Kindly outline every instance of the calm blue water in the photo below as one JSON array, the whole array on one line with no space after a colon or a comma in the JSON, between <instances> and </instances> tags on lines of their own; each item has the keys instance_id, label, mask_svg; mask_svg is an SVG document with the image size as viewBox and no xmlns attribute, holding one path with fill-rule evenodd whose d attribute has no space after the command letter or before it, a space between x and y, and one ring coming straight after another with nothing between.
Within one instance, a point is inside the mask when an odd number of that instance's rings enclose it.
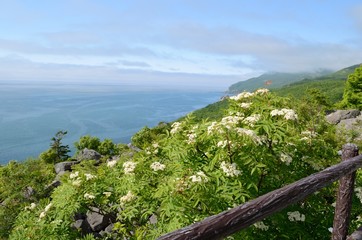
<instances>
[{"instance_id":1,"label":"calm blue water","mask_svg":"<svg viewBox=\"0 0 362 240\"><path fill-rule=\"evenodd\" d=\"M192 111L203 107L220 99L222 92L215 92L183 90L170 90L153 87L146 87L119 85L44 84L14 83L0 83L0 164L4 164L13 159L18 160L23 160L29 157L36 157L42 152L49 148L50 140L58 130L67 130L68 133L62 142L73 148L73 143L83 136L88 134L102 139L110 138L117 143L121 142L128 143L131 136L144 126L152 127L163 121L167 122L172 121Z\"/></svg>"}]
</instances>

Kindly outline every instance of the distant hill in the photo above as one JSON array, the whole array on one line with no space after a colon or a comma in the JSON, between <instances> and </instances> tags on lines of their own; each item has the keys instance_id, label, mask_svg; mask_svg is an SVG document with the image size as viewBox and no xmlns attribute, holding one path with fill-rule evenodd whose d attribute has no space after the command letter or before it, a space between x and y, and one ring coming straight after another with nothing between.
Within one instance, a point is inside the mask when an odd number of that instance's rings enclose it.
<instances>
[{"instance_id":1,"label":"distant hill","mask_svg":"<svg viewBox=\"0 0 362 240\"><path fill-rule=\"evenodd\" d=\"M279 88L285 85L305 79L318 77L332 73L328 70L321 70L313 73L309 72L297 73L287 73L281 72L265 73L258 77L251 78L247 80L238 82L230 86L228 91L230 94L234 94L245 91L253 91L259 88L265 88L272 89Z\"/></svg>"},{"instance_id":2,"label":"distant hill","mask_svg":"<svg viewBox=\"0 0 362 240\"><path fill-rule=\"evenodd\" d=\"M278 89L272 90L279 95L284 96L292 96L297 98L301 98L305 95L307 90L313 88L321 90L329 99L331 103L335 103L341 100L343 96L344 87L346 79L347 79L349 74L353 73L355 69L361 65L360 63L355 65L351 66L330 74L315 78L310 78L306 79L286 85Z\"/></svg>"}]
</instances>

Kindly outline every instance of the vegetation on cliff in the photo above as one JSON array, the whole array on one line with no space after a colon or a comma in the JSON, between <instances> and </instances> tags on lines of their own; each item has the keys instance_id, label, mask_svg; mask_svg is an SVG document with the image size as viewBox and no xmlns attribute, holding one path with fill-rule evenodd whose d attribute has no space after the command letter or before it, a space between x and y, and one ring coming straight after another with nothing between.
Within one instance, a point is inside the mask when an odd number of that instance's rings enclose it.
<instances>
[{"instance_id":1,"label":"vegetation on cliff","mask_svg":"<svg viewBox=\"0 0 362 240\"><path fill-rule=\"evenodd\" d=\"M335 134L335 126L326 122L324 112L328 104L321 91L312 91L303 101L279 96L264 89L259 89L254 92L244 92L223 101L224 107L217 110L211 119L189 115L171 124L162 123L155 128L144 128L132 138L132 146L114 143L110 140L100 141L97 137L84 136L75 144L78 150L89 148L100 152L104 156L99 160L87 160L73 166L72 171L56 176L62 185L52 188L48 187L55 177L52 163L43 159L26 161L22 163L11 162L0 168L0 239L92 239L98 237L105 239L154 239L161 235L238 205L339 162L338 151L345 142L345 136ZM329 239L333 219L335 196L335 184L296 204L234 235L232 239ZM102 235L86 235L82 229L74 227L76 216L83 215L95 208L112 222L112 231ZM362 176L358 173L350 229L354 229L361 224L362 203Z\"/></svg>"}]
</instances>

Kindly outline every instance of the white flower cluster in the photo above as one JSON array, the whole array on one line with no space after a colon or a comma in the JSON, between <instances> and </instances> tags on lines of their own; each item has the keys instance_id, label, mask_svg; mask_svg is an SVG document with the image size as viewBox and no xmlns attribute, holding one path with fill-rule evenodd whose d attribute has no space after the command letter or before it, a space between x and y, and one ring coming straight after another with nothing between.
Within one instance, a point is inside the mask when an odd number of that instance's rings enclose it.
<instances>
[{"instance_id":1,"label":"white flower cluster","mask_svg":"<svg viewBox=\"0 0 362 240\"><path fill-rule=\"evenodd\" d=\"M307 130L302 132L301 131L301 135L305 136L300 139L302 140L306 140L306 141L311 139L317 137L318 134L314 131Z\"/></svg>"},{"instance_id":2,"label":"white flower cluster","mask_svg":"<svg viewBox=\"0 0 362 240\"><path fill-rule=\"evenodd\" d=\"M220 166L222 170L223 170L226 175L227 176L228 176L232 177L237 176L241 174L241 171L237 169L237 167L236 163L231 163L233 164L227 163L224 161L223 161Z\"/></svg>"},{"instance_id":3,"label":"white flower cluster","mask_svg":"<svg viewBox=\"0 0 362 240\"><path fill-rule=\"evenodd\" d=\"M35 203L31 203L30 206L27 206L23 209L26 210L33 210L36 206L36 204Z\"/></svg>"},{"instance_id":4,"label":"white flower cluster","mask_svg":"<svg viewBox=\"0 0 362 240\"><path fill-rule=\"evenodd\" d=\"M136 163L132 161L126 161L128 162L124 162L123 165L124 170L125 174L132 174L134 171L137 164L138 163Z\"/></svg>"},{"instance_id":5,"label":"white flower cluster","mask_svg":"<svg viewBox=\"0 0 362 240\"><path fill-rule=\"evenodd\" d=\"M110 192L103 192L103 196L104 194L107 198L111 196L112 193Z\"/></svg>"},{"instance_id":6,"label":"white flower cluster","mask_svg":"<svg viewBox=\"0 0 362 240\"><path fill-rule=\"evenodd\" d=\"M300 213L298 212L300 211L295 211L293 212L287 212L288 217L289 221L293 222L296 221L300 221L304 222L305 220L305 215Z\"/></svg>"},{"instance_id":7,"label":"white flower cluster","mask_svg":"<svg viewBox=\"0 0 362 240\"><path fill-rule=\"evenodd\" d=\"M290 109L282 108L284 109L276 109L272 110L270 114L272 117L277 116L282 116L285 118L283 119L290 120L297 120L298 118L298 117L294 110Z\"/></svg>"},{"instance_id":8,"label":"white flower cluster","mask_svg":"<svg viewBox=\"0 0 362 240\"><path fill-rule=\"evenodd\" d=\"M246 109L250 108L250 107L252 103L242 103L241 102L240 107Z\"/></svg>"},{"instance_id":9,"label":"white flower cluster","mask_svg":"<svg viewBox=\"0 0 362 240\"><path fill-rule=\"evenodd\" d=\"M122 204L129 202L131 202L134 198L135 200L135 195L130 191L128 191L128 193L120 198L121 205Z\"/></svg>"},{"instance_id":10,"label":"white flower cluster","mask_svg":"<svg viewBox=\"0 0 362 240\"><path fill-rule=\"evenodd\" d=\"M263 95L269 93L269 90L265 88L261 88L263 89L259 89L255 91L255 94L259 95Z\"/></svg>"},{"instance_id":11,"label":"white flower cluster","mask_svg":"<svg viewBox=\"0 0 362 240\"><path fill-rule=\"evenodd\" d=\"M209 125L207 129L209 136L211 134L216 130L217 130L218 125L217 122L211 122L210 127Z\"/></svg>"},{"instance_id":12,"label":"white flower cluster","mask_svg":"<svg viewBox=\"0 0 362 240\"><path fill-rule=\"evenodd\" d=\"M85 199L95 199L95 196L91 194L85 193L84 196Z\"/></svg>"},{"instance_id":13,"label":"white flower cluster","mask_svg":"<svg viewBox=\"0 0 362 240\"><path fill-rule=\"evenodd\" d=\"M196 143L196 137L197 137L196 133L192 132L187 135L188 137L187 142L188 144L192 144Z\"/></svg>"},{"instance_id":14,"label":"white flower cluster","mask_svg":"<svg viewBox=\"0 0 362 240\"><path fill-rule=\"evenodd\" d=\"M260 114L256 114L252 115L248 117L244 118L243 122L248 125L252 127L254 126L254 124L260 120L261 116Z\"/></svg>"},{"instance_id":15,"label":"white flower cluster","mask_svg":"<svg viewBox=\"0 0 362 240\"><path fill-rule=\"evenodd\" d=\"M79 172L77 171L75 172L70 174L69 177L71 179L77 178L79 176Z\"/></svg>"},{"instance_id":16,"label":"white flower cluster","mask_svg":"<svg viewBox=\"0 0 362 240\"><path fill-rule=\"evenodd\" d=\"M292 157L286 154L282 153L280 157L280 160L285 163L285 164L289 166L292 161Z\"/></svg>"},{"instance_id":17,"label":"white flower cluster","mask_svg":"<svg viewBox=\"0 0 362 240\"><path fill-rule=\"evenodd\" d=\"M220 141L217 143L217 147L225 148L227 145L231 144L231 141L225 140L224 141Z\"/></svg>"},{"instance_id":18,"label":"white flower cluster","mask_svg":"<svg viewBox=\"0 0 362 240\"><path fill-rule=\"evenodd\" d=\"M265 225L265 223L261 221L256 223L255 222L254 227L263 231L267 231L269 228L269 226Z\"/></svg>"},{"instance_id":19,"label":"white flower cluster","mask_svg":"<svg viewBox=\"0 0 362 240\"><path fill-rule=\"evenodd\" d=\"M39 216L39 221L46 216L47 211L48 212L52 205L52 203L50 203L45 207L44 211L41 212Z\"/></svg>"},{"instance_id":20,"label":"white flower cluster","mask_svg":"<svg viewBox=\"0 0 362 240\"><path fill-rule=\"evenodd\" d=\"M84 174L85 176L87 181L88 181L92 179L96 178L96 176L91 174L86 173Z\"/></svg>"},{"instance_id":21,"label":"white flower cluster","mask_svg":"<svg viewBox=\"0 0 362 240\"><path fill-rule=\"evenodd\" d=\"M71 179L73 179L72 184L74 186L79 187L81 185L82 181L80 177L79 176L79 172L77 171L75 172L70 174L69 177Z\"/></svg>"},{"instance_id":22,"label":"white flower cluster","mask_svg":"<svg viewBox=\"0 0 362 240\"><path fill-rule=\"evenodd\" d=\"M179 122L175 122L171 125L172 129L170 131L171 134L174 134L178 132L181 128L181 123Z\"/></svg>"},{"instance_id":23,"label":"white flower cluster","mask_svg":"<svg viewBox=\"0 0 362 240\"><path fill-rule=\"evenodd\" d=\"M239 116L227 116L223 118L222 119L220 123L220 124L224 126L228 129L230 129L234 127L236 125L243 120L243 117Z\"/></svg>"},{"instance_id":24,"label":"white flower cluster","mask_svg":"<svg viewBox=\"0 0 362 240\"><path fill-rule=\"evenodd\" d=\"M110 168L114 167L117 163L119 161L115 160L111 160L107 162L107 167L111 167Z\"/></svg>"},{"instance_id":25,"label":"white flower cluster","mask_svg":"<svg viewBox=\"0 0 362 240\"><path fill-rule=\"evenodd\" d=\"M196 173L196 174L189 177L193 183L194 182L200 183L203 182L208 182L208 178L207 177L203 171L200 171Z\"/></svg>"},{"instance_id":26,"label":"white flower cluster","mask_svg":"<svg viewBox=\"0 0 362 240\"><path fill-rule=\"evenodd\" d=\"M150 147L149 147L144 150L146 150L146 154L150 155L150 154L154 153L152 154L157 154L159 151L159 147L158 143L153 143L150 149Z\"/></svg>"},{"instance_id":27,"label":"white flower cluster","mask_svg":"<svg viewBox=\"0 0 362 240\"><path fill-rule=\"evenodd\" d=\"M362 204L362 187L356 187L354 190L357 197L360 201Z\"/></svg>"},{"instance_id":28,"label":"white flower cluster","mask_svg":"<svg viewBox=\"0 0 362 240\"><path fill-rule=\"evenodd\" d=\"M254 97L254 93L247 92L243 92L235 96L230 97L230 99L238 101L239 100L252 97L253 95Z\"/></svg>"},{"instance_id":29,"label":"white flower cluster","mask_svg":"<svg viewBox=\"0 0 362 240\"><path fill-rule=\"evenodd\" d=\"M165 168L166 167L165 164L161 164L160 162L153 162L150 166L151 169L155 171L163 171Z\"/></svg>"}]
</instances>

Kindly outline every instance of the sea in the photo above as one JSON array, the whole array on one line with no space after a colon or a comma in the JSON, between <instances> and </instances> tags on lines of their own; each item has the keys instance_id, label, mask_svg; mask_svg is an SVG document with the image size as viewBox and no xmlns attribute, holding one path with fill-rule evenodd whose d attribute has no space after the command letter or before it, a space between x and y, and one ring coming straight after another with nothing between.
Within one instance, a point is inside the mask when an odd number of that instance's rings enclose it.
<instances>
[{"instance_id":1,"label":"sea","mask_svg":"<svg viewBox=\"0 0 362 240\"><path fill-rule=\"evenodd\" d=\"M153 127L162 122L171 122L193 111L206 106L219 100L224 94L222 90L189 89L161 86L151 86L107 83L70 83L18 82L0 82L0 165L5 164L11 160L22 161L29 158L37 158L40 153L48 149L52 138L59 130L68 131L62 143L69 146L74 154L74 142L78 141L81 136L87 135L96 136L102 140L106 138L112 139L116 143L129 143L132 135L145 126Z\"/></svg>"}]
</instances>

